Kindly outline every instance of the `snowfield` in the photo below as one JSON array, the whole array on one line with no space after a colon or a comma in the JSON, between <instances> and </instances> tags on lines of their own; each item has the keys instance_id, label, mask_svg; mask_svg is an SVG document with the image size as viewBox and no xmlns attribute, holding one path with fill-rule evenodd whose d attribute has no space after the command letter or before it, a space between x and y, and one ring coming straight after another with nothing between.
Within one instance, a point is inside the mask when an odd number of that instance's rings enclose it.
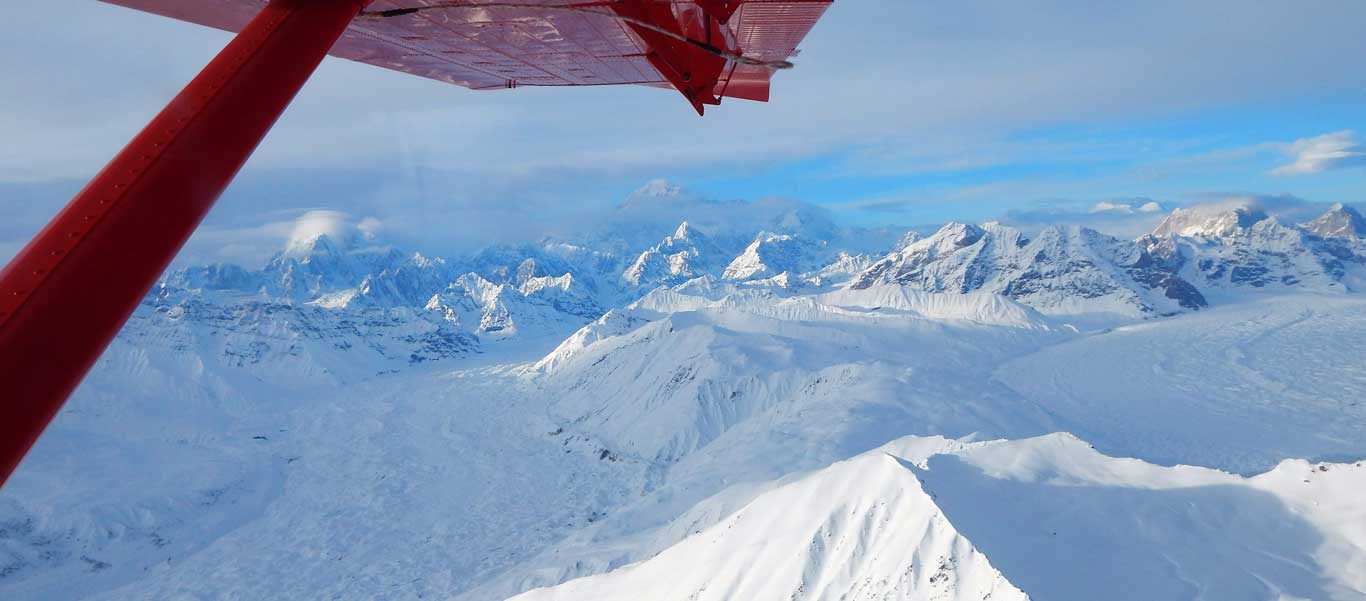
<instances>
[{"instance_id":1,"label":"snowfield","mask_svg":"<svg viewBox=\"0 0 1366 601\"><path fill-rule=\"evenodd\" d=\"M1360 458L1366 423L1366 362L1361 341L1366 340L1366 299L1356 296L1300 295L1255 298L1244 303L1181 317L1118 327L1108 332L1060 344L1008 362L995 371L995 377L1024 396L1044 402L1067 430L1090 441L1104 452L1137 457L1162 464L1189 463L1245 473L1263 472L1288 457L1333 461Z\"/></svg>"},{"instance_id":2,"label":"snowfield","mask_svg":"<svg viewBox=\"0 0 1366 601\"><path fill-rule=\"evenodd\" d=\"M808 213L780 213L731 229L693 223L502 248L448 261L323 235L297 240L262 270L218 265L169 272L0 494L0 599L125 599L784 600L1220 599L1227 600L1366 600L1366 314L1356 283L1366 262L1359 215L1340 205L1302 227L1248 209L1219 215L1180 210L1152 235L1130 242L1079 228L1049 228L1034 236L996 224L954 225L874 253L850 241L897 238L842 230ZM643 203L678 191L652 187Z\"/></svg>"}]
</instances>

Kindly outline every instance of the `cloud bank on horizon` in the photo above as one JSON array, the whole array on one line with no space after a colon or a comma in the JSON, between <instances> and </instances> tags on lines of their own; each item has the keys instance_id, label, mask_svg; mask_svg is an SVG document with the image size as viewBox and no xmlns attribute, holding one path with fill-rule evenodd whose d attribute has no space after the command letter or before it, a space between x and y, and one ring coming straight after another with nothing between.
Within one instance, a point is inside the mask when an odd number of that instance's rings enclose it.
<instances>
[{"instance_id":1,"label":"cloud bank on horizon","mask_svg":"<svg viewBox=\"0 0 1366 601\"><path fill-rule=\"evenodd\" d=\"M779 80L772 105L732 102L700 120L671 94L648 88L558 89L476 92L343 61L328 60L208 220L194 247L233 257L269 240L283 243L296 217L316 208L374 218L391 237L443 251L499 241L532 239L608 211L645 181L666 176L709 198L787 198L824 207L840 220L868 226L1011 217L1133 221L1149 215L1139 197L1165 206L1205 200L1212 196L1290 194L1316 202L1366 201L1366 185L1358 175L1364 152L1353 132L1366 126L1366 71L1358 67L1366 42L1357 29L1366 19L1366 3L1326 1L1310 12L1296 2L1164 1L1114 7L1058 0L1030 5L988 1L928 5L890 0L840 0L807 40L798 67ZM10 255L226 42L226 34L89 1L51 0L40 10L13 12L0 27L0 120L0 255Z\"/></svg>"}]
</instances>

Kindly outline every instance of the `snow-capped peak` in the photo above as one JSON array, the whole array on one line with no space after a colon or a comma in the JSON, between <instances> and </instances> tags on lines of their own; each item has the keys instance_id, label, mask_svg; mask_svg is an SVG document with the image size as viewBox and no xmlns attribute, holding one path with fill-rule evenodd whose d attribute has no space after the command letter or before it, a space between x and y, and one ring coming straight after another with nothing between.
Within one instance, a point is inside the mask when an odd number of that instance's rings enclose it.
<instances>
[{"instance_id":1,"label":"snow-capped peak","mask_svg":"<svg viewBox=\"0 0 1366 601\"><path fill-rule=\"evenodd\" d=\"M1304 229L1324 238L1361 238L1366 237L1366 219L1356 210L1341 203L1336 203L1327 211L1310 222L1303 224Z\"/></svg>"},{"instance_id":2,"label":"snow-capped peak","mask_svg":"<svg viewBox=\"0 0 1366 601\"><path fill-rule=\"evenodd\" d=\"M648 182L632 194L633 197L666 197L679 195L682 191L682 186L671 182L665 179L659 178Z\"/></svg>"},{"instance_id":3,"label":"snow-capped peak","mask_svg":"<svg viewBox=\"0 0 1366 601\"><path fill-rule=\"evenodd\" d=\"M980 290L1013 298L1047 313L1062 314L1101 313L1128 314L1162 314L1203 307L1207 303L1198 290L1175 274L1155 265L1138 245L1077 226L1046 228L1031 240L1019 230L996 223L979 225L951 222L929 237L914 242L869 267L850 284L852 289L865 289L880 284L899 284L930 292L966 293Z\"/></svg>"},{"instance_id":4,"label":"snow-capped peak","mask_svg":"<svg viewBox=\"0 0 1366 601\"><path fill-rule=\"evenodd\" d=\"M318 233L306 238L291 238L282 252L277 256L281 259L291 259L303 262L308 262L323 256L341 256L350 248L350 242L347 238L327 233Z\"/></svg>"},{"instance_id":5,"label":"snow-capped peak","mask_svg":"<svg viewBox=\"0 0 1366 601\"><path fill-rule=\"evenodd\" d=\"M900 249L909 246L922 239L922 236L917 232L913 230L909 230L900 236L897 241L895 248Z\"/></svg>"},{"instance_id":6,"label":"snow-capped peak","mask_svg":"<svg viewBox=\"0 0 1366 601\"><path fill-rule=\"evenodd\" d=\"M708 237L684 220L673 233L658 244L642 252L622 274L622 280L628 284L637 287L677 283L707 273L714 262L720 259L720 252Z\"/></svg>"},{"instance_id":7,"label":"snow-capped peak","mask_svg":"<svg viewBox=\"0 0 1366 601\"><path fill-rule=\"evenodd\" d=\"M1307 288L1325 292L1341 292L1347 288L1358 265L1366 262L1353 234L1360 225L1360 216L1346 207L1336 206L1318 218L1302 226L1289 225L1253 206L1243 205L1232 207L1201 207L1175 210L1154 233L1139 240L1156 263L1190 281L1215 289L1262 289Z\"/></svg>"},{"instance_id":8,"label":"snow-capped peak","mask_svg":"<svg viewBox=\"0 0 1366 601\"><path fill-rule=\"evenodd\" d=\"M683 221L671 236L675 240L687 240L695 230L690 225L688 221Z\"/></svg>"},{"instance_id":9,"label":"snow-capped peak","mask_svg":"<svg viewBox=\"0 0 1366 601\"><path fill-rule=\"evenodd\" d=\"M376 244L381 223L373 218L365 218L355 222L348 214L333 210L313 210L305 213L295 220L289 237L282 253L282 257L302 260L317 254L340 254L359 246Z\"/></svg>"},{"instance_id":10,"label":"snow-capped peak","mask_svg":"<svg viewBox=\"0 0 1366 601\"><path fill-rule=\"evenodd\" d=\"M1268 218L1267 214L1259 208L1249 205L1241 205L1230 208L1223 206L1180 208L1174 209L1152 233L1157 236L1216 237L1232 236L1244 232L1255 224Z\"/></svg>"},{"instance_id":11,"label":"snow-capped peak","mask_svg":"<svg viewBox=\"0 0 1366 601\"><path fill-rule=\"evenodd\" d=\"M785 272L798 274L816 270L828 262L825 244L797 235L761 232L745 249L741 254L733 259L723 272L723 278L727 280L750 280L771 278Z\"/></svg>"},{"instance_id":12,"label":"snow-capped peak","mask_svg":"<svg viewBox=\"0 0 1366 601\"><path fill-rule=\"evenodd\" d=\"M952 252L956 249L972 246L988 234L989 229L997 233L1007 233L1013 237L1022 237L1021 233L1009 228L1005 228L994 222L980 225L958 222L949 222L942 227L933 234L924 238L912 238L910 244L900 250L903 252L914 252L918 250L928 250L937 254L941 253Z\"/></svg>"},{"instance_id":13,"label":"snow-capped peak","mask_svg":"<svg viewBox=\"0 0 1366 601\"><path fill-rule=\"evenodd\" d=\"M669 207L676 208L694 204L710 204L715 202L692 192L683 186L664 179L654 179L630 194L617 208L622 211L630 211L658 209Z\"/></svg>"}]
</instances>

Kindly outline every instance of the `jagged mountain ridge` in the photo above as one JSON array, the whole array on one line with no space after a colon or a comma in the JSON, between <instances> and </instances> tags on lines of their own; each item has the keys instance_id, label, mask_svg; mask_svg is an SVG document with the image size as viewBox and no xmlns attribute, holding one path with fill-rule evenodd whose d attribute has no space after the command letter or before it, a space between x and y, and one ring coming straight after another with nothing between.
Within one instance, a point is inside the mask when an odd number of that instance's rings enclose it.
<instances>
[{"instance_id":1,"label":"jagged mountain ridge","mask_svg":"<svg viewBox=\"0 0 1366 601\"><path fill-rule=\"evenodd\" d=\"M815 272L832 262L829 242L798 235L761 232L746 248L727 265L722 275L726 280L751 280L771 278L786 274L794 276Z\"/></svg>"},{"instance_id":2,"label":"jagged mountain ridge","mask_svg":"<svg viewBox=\"0 0 1366 601\"><path fill-rule=\"evenodd\" d=\"M913 240L858 275L850 286L858 289L880 283L897 283L932 292L965 292L983 290L1013 298L1047 313L1072 314L1107 312L1143 316L1169 314L1209 306L1208 294L1274 288L1337 292L1360 289L1366 260L1366 241L1359 228L1363 220L1358 212L1339 203L1308 224L1289 225L1253 206L1175 209L1152 233L1130 242L1078 226L1050 226L1031 237L1017 229L993 223L978 225L952 223L925 239Z\"/></svg>"},{"instance_id":3,"label":"jagged mountain ridge","mask_svg":"<svg viewBox=\"0 0 1366 601\"><path fill-rule=\"evenodd\" d=\"M1194 286L1156 264L1138 245L1077 226L1049 226L1030 239L1023 231L991 222L981 226L951 222L929 237L914 241L868 268L850 285L857 290L891 282L931 292L965 293L983 290L1018 300L1046 312L1065 314L1098 313L1167 314L1204 307L1207 301Z\"/></svg>"},{"instance_id":4,"label":"jagged mountain ridge","mask_svg":"<svg viewBox=\"0 0 1366 601\"><path fill-rule=\"evenodd\" d=\"M1361 289L1361 272L1366 266L1366 243L1357 227L1362 221L1361 214L1339 203L1313 221L1302 225L1288 224L1254 207L1236 207L1219 211L1202 211L1198 209L1177 209L1151 234L1137 241L1165 271L1177 274L1207 291L1290 288L1330 292Z\"/></svg>"},{"instance_id":5,"label":"jagged mountain ridge","mask_svg":"<svg viewBox=\"0 0 1366 601\"><path fill-rule=\"evenodd\" d=\"M662 285L676 284L714 271L716 263L724 253L711 238L684 221L675 232L656 245L642 252L622 274L622 279L627 285L638 288L652 288Z\"/></svg>"},{"instance_id":6,"label":"jagged mountain ridge","mask_svg":"<svg viewBox=\"0 0 1366 601\"><path fill-rule=\"evenodd\" d=\"M188 302L229 307L250 304L281 307L274 315L319 328L331 310L343 321L365 321L361 314L406 309L405 317L426 320L450 342L433 348L457 348L450 357L477 349L484 343L519 337L563 337L615 307L625 306L659 286L676 286L696 278L714 278L747 286L799 293L892 284L932 293L982 292L1008 297L1051 315L1117 314L1132 317L1165 315L1208 307L1207 294L1246 289L1303 288L1329 292L1361 288L1366 264L1366 241L1361 235L1362 216L1349 207L1338 205L1304 225L1287 225L1255 208L1175 209L1153 233L1131 242L1078 226L1049 226L1032 235L1000 224L950 223L926 238L905 234L893 251L878 258L847 242L858 237L801 212L789 215L787 232L762 229L743 238L733 228L719 240L686 220L660 241L638 251L608 234L587 242L547 240L540 243L489 247L466 258L446 259L322 234L292 243L258 271L224 264L185 268L168 273L146 304L163 313ZM443 352L429 350L414 356L442 359ZM317 308L306 319L300 305Z\"/></svg>"}]
</instances>

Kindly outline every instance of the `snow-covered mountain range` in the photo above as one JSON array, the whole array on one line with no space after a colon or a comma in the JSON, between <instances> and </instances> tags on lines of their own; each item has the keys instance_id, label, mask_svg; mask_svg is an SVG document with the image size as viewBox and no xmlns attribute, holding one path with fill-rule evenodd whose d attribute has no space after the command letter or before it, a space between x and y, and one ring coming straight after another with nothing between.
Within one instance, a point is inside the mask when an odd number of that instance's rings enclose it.
<instances>
[{"instance_id":1,"label":"snow-covered mountain range","mask_svg":"<svg viewBox=\"0 0 1366 601\"><path fill-rule=\"evenodd\" d=\"M1247 206L1177 208L1153 233L1131 241L1073 225L1027 231L996 223L952 223L927 234L843 228L810 208L695 202L696 218L644 221L684 192L657 182L633 195L617 220L587 234L440 258L394 248L373 237L314 232L296 237L262 268L212 264L168 272L0 496L0 597L7 599L247 598L796 600L947 599L1366 599L1366 372L1358 342L1366 330L1366 234L1361 215L1341 204L1300 225Z\"/></svg>"},{"instance_id":2,"label":"snow-covered mountain range","mask_svg":"<svg viewBox=\"0 0 1366 601\"><path fill-rule=\"evenodd\" d=\"M786 295L893 284L931 293L987 293L1011 298L1048 315L1144 317L1169 315L1208 308L1212 296L1271 287L1341 293L1366 286L1366 233L1361 216L1349 207L1338 205L1304 225L1286 224L1254 208L1176 209L1153 233L1131 242L1078 226L1051 226L1031 234L1005 225L950 223L924 238L909 232L885 252L871 252L848 241L866 238L805 216L786 215L760 226L786 226L786 232L758 229L745 236L730 228L715 236L686 221L649 247L630 249L630 240L605 231L586 241L546 240L538 244L492 247L465 258L435 258L357 240L337 240L324 234L294 241L259 271L222 264L178 269L167 276L148 304L170 315L199 315L225 309L238 316L264 312L283 329L307 330L324 337L319 328L355 331L363 341L399 339L379 352L417 362L479 351L489 344L511 339L563 338L614 307L624 307L657 288L682 285L692 280L724 282ZM389 321L408 323L408 328L386 328ZM681 193L648 188L640 194Z\"/></svg>"}]
</instances>

